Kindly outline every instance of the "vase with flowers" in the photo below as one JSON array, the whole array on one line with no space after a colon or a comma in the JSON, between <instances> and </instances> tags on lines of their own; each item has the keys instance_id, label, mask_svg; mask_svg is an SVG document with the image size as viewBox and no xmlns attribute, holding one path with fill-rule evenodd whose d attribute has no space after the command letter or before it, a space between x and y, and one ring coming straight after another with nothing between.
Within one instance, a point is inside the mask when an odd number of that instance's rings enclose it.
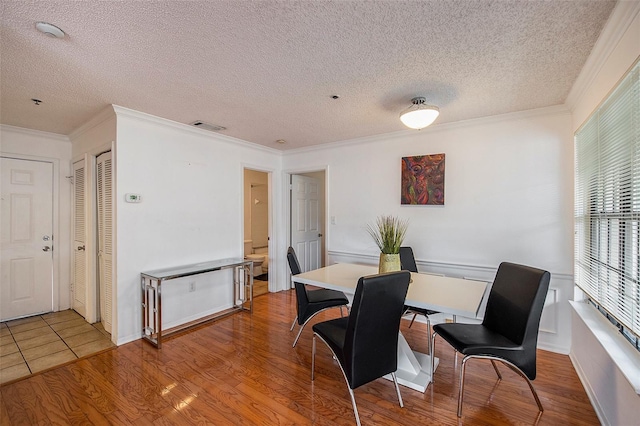
<instances>
[{"instance_id":1,"label":"vase with flowers","mask_svg":"<svg viewBox=\"0 0 640 426\"><path fill-rule=\"evenodd\" d=\"M408 221L400 219L391 215L379 216L374 224L370 224L366 227L369 234L370 234L381 251L379 263L379 273L381 273L401 270L401 266L399 253L408 227Z\"/></svg>"}]
</instances>

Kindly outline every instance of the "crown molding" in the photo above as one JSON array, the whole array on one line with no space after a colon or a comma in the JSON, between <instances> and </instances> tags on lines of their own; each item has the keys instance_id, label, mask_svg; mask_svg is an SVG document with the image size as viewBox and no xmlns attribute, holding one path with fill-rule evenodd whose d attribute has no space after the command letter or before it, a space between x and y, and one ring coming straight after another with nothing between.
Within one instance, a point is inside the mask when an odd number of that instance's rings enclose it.
<instances>
[{"instance_id":1,"label":"crown molding","mask_svg":"<svg viewBox=\"0 0 640 426\"><path fill-rule=\"evenodd\" d=\"M4 124L0 124L0 131L21 134L39 137L45 137L47 138L65 142L70 142L70 138L68 136L59 134L19 127Z\"/></svg>"},{"instance_id":2,"label":"crown molding","mask_svg":"<svg viewBox=\"0 0 640 426\"><path fill-rule=\"evenodd\" d=\"M611 54L622 38L640 11L640 1L618 1L593 48L582 69L572 87L566 99L565 104L571 110L573 110L586 91L592 84Z\"/></svg>"},{"instance_id":3,"label":"crown molding","mask_svg":"<svg viewBox=\"0 0 640 426\"><path fill-rule=\"evenodd\" d=\"M413 130L405 130L389 133L324 144L322 144L283 151L283 156L292 155L349 146L355 146L365 144L372 144L378 142L388 142L392 140L414 136L419 132L423 134L435 133L474 126L493 124L506 121L520 120L552 115L570 115L570 111L565 104L553 106L489 116L433 125L419 131Z\"/></svg>"},{"instance_id":4,"label":"crown molding","mask_svg":"<svg viewBox=\"0 0 640 426\"><path fill-rule=\"evenodd\" d=\"M227 143L234 146L242 146L254 150L258 150L272 154L281 155L281 151L233 137L212 132L194 127L183 123L177 122L138 111L115 105L111 105L117 116L119 116L144 121L159 125L165 126L179 131L209 138L218 141Z\"/></svg>"},{"instance_id":5,"label":"crown molding","mask_svg":"<svg viewBox=\"0 0 640 426\"><path fill-rule=\"evenodd\" d=\"M74 130L69 134L69 139L73 140L79 137L86 132L98 126L106 121L115 117L113 109L111 105L109 105L102 110L95 116L86 123Z\"/></svg>"}]
</instances>

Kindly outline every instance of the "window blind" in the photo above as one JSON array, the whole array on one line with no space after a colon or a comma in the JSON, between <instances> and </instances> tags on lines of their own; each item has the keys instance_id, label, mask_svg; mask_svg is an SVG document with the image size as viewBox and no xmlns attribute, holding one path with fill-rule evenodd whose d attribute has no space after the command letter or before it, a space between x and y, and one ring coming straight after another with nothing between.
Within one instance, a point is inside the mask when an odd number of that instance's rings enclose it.
<instances>
[{"instance_id":1,"label":"window blind","mask_svg":"<svg viewBox=\"0 0 640 426\"><path fill-rule=\"evenodd\" d=\"M618 323L621 330L637 347L640 334L640 151L640 62L636 62L634 66L575 135L575 283L603 310Z\"/></svg>"}]
</instances>

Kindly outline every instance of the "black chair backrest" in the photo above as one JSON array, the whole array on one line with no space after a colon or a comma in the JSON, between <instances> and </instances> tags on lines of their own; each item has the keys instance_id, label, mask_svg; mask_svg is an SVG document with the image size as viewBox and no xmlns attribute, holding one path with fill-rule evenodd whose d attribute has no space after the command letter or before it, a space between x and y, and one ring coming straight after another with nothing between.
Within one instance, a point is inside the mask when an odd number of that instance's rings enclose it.
<instances>
[{"instance_id":1,"label":"black chair backrest","mask_svg":"<svg viewBox=\"0 0 640 426\"><path fill-rule=\"evenodd\" d=\"M365 277L361 277L358 282L349 316L344 345L345 370L351 389L355 388L397 370L397 351L400 322L411 275L406 271L399 271Z\"/></svg>"},{"instance_id":2,"label":"black chair backrest","mask_svg":"<svg viewBox=\"0 0 640 426\"><path fill-rule=\"evenodd\" d=\"M515 343L522 345L525 351L532 351L535 358L539 324L550 281L550 273L536 268L511 263L503 262L499 267L490 292L483 322L484 326L508 338ZM529 372L525 371L528 366L519 366L526 374L535 376L535 361L533 367L529 366Z\"/></svg>"},{"instance_id":3,"label":"black chair backrest","mask_svg":"<svg viewBox=\"0 0 640 426\"><path fill-rule=\"evenodd\" d=\"M417 266L415 260L414 254L411 247L400 247L400 258L401 268L408 271L417 273L418 271Z\"/></svg>"},{"instance_id":4,"label":"black chair backrest","mask_svg":"<svg viewBox=\"0 0 640 426\"><path fill-rule=\"evenodd\" d=\"M302 318L302 315L306 310L309 303L309 300L306 287L304 284L294 281L294 286L296 294L297 307L298 319L298 323L300 324L304 323L305 318ZM292 247L289 247L287 253L287 258L291 272L293 276L300 274L301 270L295 251Z\"/></svg>"},{"instance_id":5,"label":"black chair backrest","mask_svg":"<svg viewBox=\"0 0 640 426\"><path fill-rule=\"evenodd\" d=\"M295 252L293 248L289 246L287 253L287 258L291 272L292 275L297 275L301 273L301 269Z\"/></svg>"}]
</instances>

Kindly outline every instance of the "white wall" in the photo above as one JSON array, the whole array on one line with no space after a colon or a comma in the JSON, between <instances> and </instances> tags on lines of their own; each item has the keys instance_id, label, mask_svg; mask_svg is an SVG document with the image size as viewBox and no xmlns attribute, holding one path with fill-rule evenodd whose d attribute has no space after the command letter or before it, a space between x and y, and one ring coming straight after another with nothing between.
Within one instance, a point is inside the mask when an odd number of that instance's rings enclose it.
<instances>
[{"instance_id":1,"label":"white wall","mask_svg":"<svg viewBox=\"0 0 640 426\"><path fill-rule=\"evenodd\" d=\"M572 346L570 356L597 413L602 423L615 425L637 423L640 415L640 395L625 377L635 377L637 383L640 373L639 363L620 363L615 361L631 347L618 334L598 338L598 330L608 329L617 334L601 314L587 316L584 311L596 311L591 307L586 306L577 311L573 318ZM620 2L616 8L603 34L606 38L601 37L590 58L578 81L584 81L583 86L574 86L570 98L573 115L572 131L577 130L605 98L617 83L640 57L640 2ZM588 322L585 318L592 318Z\"/></svg>"},{"instance_id":2,"label":"white wall","mask_svg":"<svg viewBox=\"0 0 640 426\"><path fill-rule=\"evenodd\" d=\"M67 176L72 175L71 168L71 144L67 136L8 126L0 125L0 151L2 155L45 161L53 163L54 169L54 250L53 255L54 269L53 273L54 291L54 309L59 310L68 309L70 305L70 250L71 244L70 240L71 232L70 226L71 218L71 184Z\"/></svg>"},{"instance_id":3,"label":"white wall","mask_svg":"<svg viewBox=\"0 0 640 426\"><path fill-rule=\"evenodd\" d=\"M568 302L572 295L573 243L572 219L573 207L573 155L570 114L562 108L545 109L433 127L420 131L408 131L284 154L283 169L328 169L328 185L326 189L329 217L335 216L338 224L328 226L327 243L331 261L346 260L376 263L379 251L364 227L380 214L393 214L410 221L405 244L413 247L420 270L431 270L453 276L466 276L492 280L500 261L510 261L547 269L552 275L551 289L541 328L540 346L568 354L570 338L570 314ZM404 206L400 204L401 156L446 153L445 206Z\"/></svg>"},{"instance_id":4,"label":"white wall","mask_svg":"<svg viewBox=\"0 0 640 426\"><path fill-rule=\"evenodd\" d=\"M141 332L141 304L140 273L144 271L222 258L243 257L243 171L245 167L259 170L278 171L282 165L280 152L115 106L117 118L117 255L118 344L140 338ZM229 270L167 283L163 288L163 322L165 327L177 325L198 316L232 306L232 295ZM124 204L124 193L141 193L141 204ZM281 194L274 194L275 217L281 215ZM187 284L196 280L196 292L189 293ZM278 234L282 225L274 220L274 234ZM283 269L282 265L276 268L275 280ZM281 185L276 176L276 187Z\"/></svg>"}]
</instances>

